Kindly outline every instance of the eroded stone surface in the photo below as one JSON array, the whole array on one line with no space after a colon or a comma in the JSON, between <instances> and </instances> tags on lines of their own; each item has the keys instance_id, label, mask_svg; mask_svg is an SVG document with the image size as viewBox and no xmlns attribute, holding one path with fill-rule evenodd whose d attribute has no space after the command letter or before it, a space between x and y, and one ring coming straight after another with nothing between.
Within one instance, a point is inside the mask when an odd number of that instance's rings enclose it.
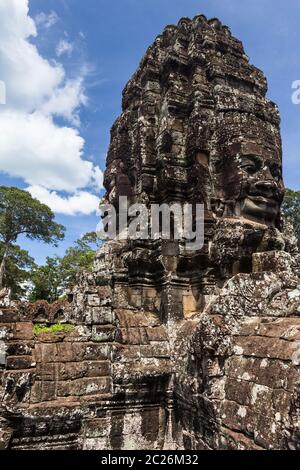
<instances>
[{"instance_id":1,"label":"eroded stone surface","mask_svg":"<svg viewBox=\"0 0 300 470\"><path fill-rule=\"evenodd\" d=\"M280 207L283 195L279 117L277 107L266 99L267 84L262 72L250 65L241 43L217 20L198 16L192 20L184 18L176 25L168 26L148 50L136 72L123 91L123 112L113 126L105 176L106 200L118 207L118 196L128 196L130 203L141 202L147 205L178 202L201 203L205 205L205 243L201 250L188 253L182 241L118 240L107 242L97 254L93 272L81 274L68 302L27 304L11 302L7 291L0 292L0 374L1 378L0 449L300 449L300 412L299 383L300 347L300 292L299 261L295 238L289 226L281 220ZM34 323L67 323L73 326L68 332L34 334Z\"/></svg>"}]
</instances>

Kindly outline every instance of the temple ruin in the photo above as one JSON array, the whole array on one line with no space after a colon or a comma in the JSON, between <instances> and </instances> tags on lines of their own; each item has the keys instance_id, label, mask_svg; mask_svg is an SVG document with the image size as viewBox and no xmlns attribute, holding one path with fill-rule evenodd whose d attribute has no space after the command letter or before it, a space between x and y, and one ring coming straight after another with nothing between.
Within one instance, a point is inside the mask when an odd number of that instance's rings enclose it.
<instances>
[{"instance_id":1,"label":"temple ruin","mask_svg":"<svg viewBox=\"0 0 300 470\"><path fill-rule=\"evenodd\" d=\"M117 212L119 196L127 196L130 203L157 204L187 203L204 205L205 242L201 250L187 251L181 240L109 240L97 253L93 272L80 274L76 285L67 302L29 304L11 301L8 292L2 291L0 301L0 449L242 449L300 449L300 284L299 257L295 237L279 211L284 195L279 111L266 97L267 83L262 72L250 64L242 45L220 21L200 15L192 19L182 18L177 25L167 26L148 49L137 70L124 89L121 114L112 127L105 174L106 202L114 205ZM34 334L35 323L66 323L73 326L68 332Z\"/></svg>"}]
</instances>

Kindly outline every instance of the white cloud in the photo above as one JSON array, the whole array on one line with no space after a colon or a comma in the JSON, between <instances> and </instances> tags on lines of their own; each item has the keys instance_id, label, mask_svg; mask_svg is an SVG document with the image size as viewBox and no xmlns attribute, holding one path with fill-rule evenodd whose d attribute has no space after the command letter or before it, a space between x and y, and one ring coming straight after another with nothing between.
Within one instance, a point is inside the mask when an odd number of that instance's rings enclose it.
<instances>
[{"instance_id":1,"label":"white cloud","mask_svg":"<svg viewBox=\"0 0 300 470\"><path fill-rule=\"evenodd\" d=\"M51 209L57 213L74 216L79 214L88 215L93 212L97 211L99 207L99 198L91 193L85 191L81 191L77 192L73 195L68 197L64 197L60 196L57 192L48 190L39 185L29 187L28 190L34 198L36 198L43 203L48 205Z\"/></svg>"},{"instance_id":2,"label":"white cloud","mask_svg":"<svg viewBox=\"0 0 300 470\"><path fill-rule=\"evenodd\" d=\"M0 129L3 136L0 140L0 169L14 177L21 177L27 183L31 185L40 184L49 189L53 190L73 192L89 185L95 185L95 181L101 184L101 171L90 162L82 158L84 143L84 139L79 135L77 130L69 127L59 127L48 117L40 113L26 114L15 111L0 112Z\"/></svg>"},{"instance_id":3,"label":"white cloud","mask_svg":"<svg viewBox=\"0 0 300 470\"><path fill-rule=\"evenodd\" d=\"M65 54L69 55L70 57L73 51L73 44L68 41L64 39L63 39L58 42L56 49L56 54L59 58L60 57Z\"/></svg>"},{"instance_id":4,"label":"white cloud","mask_svg":"<svg viewBox=\"0 0 300 470\"><path fill-rule=\"evenodd\" d=\"M53 11L52 11L48 14L41 12L35 16L35 23L39 26L44 27L47 29L51 28L53 26L58 22L59 18L57 14Z\"/></svg>"},{"instance_id":5,"label":"white cloud","mask_svg":"<svg viewBox=\"0 0 300 470\"><path fill-rule=\"evenodd\" d=\"M80 122L79 113L79 108L83 105L87 105L88 100L84 92L83 84L84 80L84 77L80 77L74 80L68 80L64 87L58 88L55 90L50 98L41 108L42 112L48 115L54 115L63 117L75 126L79 126Z\"/></svg>"},{"instance_id":6,"label":"white cloud","mask_svg":"<svg viewBox=\"0 0 300 470\"><path fill-rule=\"evenodd\" d=\"M31 44L28 39L37 35L35 24L32 19L28 16L28 0L0 0L0 67L1 79L6 83L7 95L7 105L16 108L30 112L37 108L52 95L53 91L62 83L65 77L65 72L62 66L56 63L51 63L42 57L39 53L35 45Z\"/></svg>"},{"instance_id":7,"label":"white cloud","mask_svg":"<svg viewBox=\"0 0 300 470\"><path fill-rule=\"evenodd\" d=\"M98 191L102 186L103 176L100 168L84 158L84 148L85 142L78 129L80 122L79 114L81 107L86 105L88 101L84 91L84 81L87 70L84 66L76 79L69 79L62 65L54 61L50 61L41 56L36 46L29 41L30 37L37 36L36 25L28 13L28 0L0 0L0 79L6 83L7 105L0 110L0 127L1 131L0 148L0 170L13 177L21 178L32 188L43 188L43 192L37 192L43 200L47 196L50 202L54 200L60 204L51 204L54 210L67 214L94 212L96 195L92 194L88 197L89 191ZM54 15L41 14L38 18L38 23L48 27L54 20ZM62 118L70 125L58 125L55 121L56 116ZM56 191L63 191L69 195L64 199ZM78 212L73 208L78 203Z\"/></svg>"},{"instance_id":8,"label":"white cloud","mask_svg":"<svg viewBox=\"0 0 300 470\"><path fill-rule=\"evenodd\" d=\"M22 0L1 0L0 5L0 16L1 20L0 37L1 39L8 35L13 35L25 37L37 35L36 28L34 21L28 15L28 1Z\"/></svg>"}]
</instances>

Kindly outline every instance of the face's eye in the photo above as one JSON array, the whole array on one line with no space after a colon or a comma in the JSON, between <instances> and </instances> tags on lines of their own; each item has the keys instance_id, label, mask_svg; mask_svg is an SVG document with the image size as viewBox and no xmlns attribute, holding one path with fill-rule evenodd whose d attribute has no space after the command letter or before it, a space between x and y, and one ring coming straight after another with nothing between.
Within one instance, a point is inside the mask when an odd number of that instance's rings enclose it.
<instances>
[{"instance_id":1,"label":"face's eye","mask_svg":"<svg viewBox=\"0 0 300 470\"><path fill-rule=\"evenodd\" d=\"M270 165L270 171L273 177L276 181L280 181L282 178L282 169L280 165L274 163Z\"/></svg>"},{"instance_id":2,"label":"face's eye","mask_svg":"<svg viewBox=\"0 0 300 470\"><path fill-rule=\"evenodd\" d=\"M242 158L241 168L249 175L253 175L259 171L262 167L262 160L259 156L253 155L244 155Z\"/></svg>"},{"instance_id":3,"label":"face's eye","mask_svg":"<svg viewBox=\"0 0 300 470\"><path fill-rule=\"evenodd\" d=\"M254 175L257 171L258 170L255 164L252 163L250 164L251 163L242 165L242 169L248 173L250 175Z\"/></svg>"}]
</instances>

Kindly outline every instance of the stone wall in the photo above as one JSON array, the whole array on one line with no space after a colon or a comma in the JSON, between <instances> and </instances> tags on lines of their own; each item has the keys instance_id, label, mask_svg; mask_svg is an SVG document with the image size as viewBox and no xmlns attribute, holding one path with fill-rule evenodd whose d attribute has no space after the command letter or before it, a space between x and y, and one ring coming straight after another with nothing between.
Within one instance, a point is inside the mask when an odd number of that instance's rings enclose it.
<instances>
[{"instance_id":1,"label":"stone wall","mask_svg":"<svg viewBox=\"0 0 300 470\"><path fill-rule=\"evenodd\" d=\"M109 285L97 285L98 276L86 275L83 283L74 290L74 300L48 305L45 301L32 304L11 302L6 295L0 309L1 346L3 353L1 371L2 422L1 447L16 449L105 449L162 448L164 440L165 418L165 392L170 371L170 355L167 332L155 311L157 300L153 291L145 288L144 295L148 308L148 312L141 312L139 306L142 300L136 297L134 290L117 287L113 290ZM43 324L51 330L54 325L59 325L63 331L35 332L34 326Z\"/></svg>"},{"instance_id":2,"label":"stone wall","mask_svg":"<svg viewBox=\"0 0 300 470\"><path fill-rule=\"evenodd\" d=\"M224 287L203 313L165 326L154 312L140 312L139 299L129 287L114 290L107 286L89 285L83 293L87 316L80 322L74 319L73 304L66 303L49 306L41 302L33 305L10 303L1 308L1 340L5 346L5 369L1 370L2 421L1 446L16 449L138 449L223 449L299 449L300 422L299 418L300 348L300 280L295 273L297 263L286 253L270 252L254 255L254 273L235 275ZM72 325L71 331L34 334L34 323L63 324ZM143 304L147 298L149 310L156 309L157 298L151 290L145 290Z\"/></svg>"},{"instance_id":3,"label":"stone wall","mask_svg":"<svg viewBox=\"0 0 300 470\"><path fill-rule=\"evenodd\" d=\"M299 413L300 347L300 279L294 273L295 263L288 254L272 252L254 255L254 272L250 274L239 274L228 281L220 293L194 327L192 337L187 348L189 360L184 362L188 367L180 367L177 386L179 423L179 440L186 448L233 449L299 449L300 417ZM273 267L273 271L265 270L271 263Z\"/></svg>"}]
</instances>

